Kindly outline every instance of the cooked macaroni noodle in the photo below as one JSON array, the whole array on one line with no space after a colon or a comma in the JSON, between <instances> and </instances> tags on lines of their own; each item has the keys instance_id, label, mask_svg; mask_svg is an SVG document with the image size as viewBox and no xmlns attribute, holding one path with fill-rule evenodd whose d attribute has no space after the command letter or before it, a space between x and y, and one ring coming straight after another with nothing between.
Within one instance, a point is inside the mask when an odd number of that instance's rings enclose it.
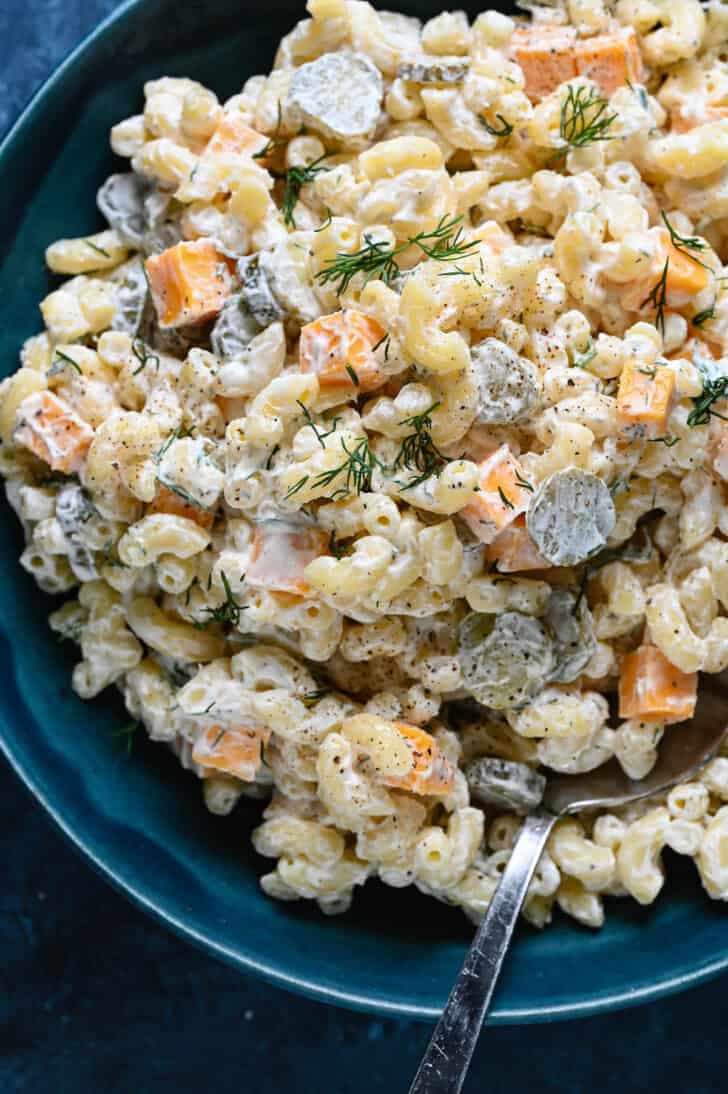
<instances>
[{"instance_id":1,"label":"cooked macaroni noodle","mask_svg":"<svg viewBox=\"0 0 728 1094\"><path fill-rule=\"evenodd\" d=\"M613 758L636 780L653 770L665 727L692 715L699 674L728 667L728 306L728 92L725 26L718 0L620 0L616 5L556 0L524 17L446 12L426 22L376 10L365 0L308 0L309 15L282 40L271 74L254 76L226 103L193 79L162 77L146 83L139 113L112 128L111 149L128 163L102 185L97 201L108 227L48 246L46 265L66 279L40 303L45 329L24 343L19 370L0 384L0 469L27 540L20 563L48 593L77 591L51 618L52 629L81 647L72 686L85 699L116 683L132 715L201 780L207 808L226 816L243 796L268 800L253 845L276 863L261 884L273 898L316 900L324 913L343 912L367 878L417 887L479 919L487 908L542 769L587 772ZM558 822L532 883L524 915L543 927L556 906L586 926L601 926L606 895L652 903L663 885L662 848L693 857L709 896L728 901L728 752L661 801ZM506 798L483 796L489 770Z\"/></svg>"}]
</instances>

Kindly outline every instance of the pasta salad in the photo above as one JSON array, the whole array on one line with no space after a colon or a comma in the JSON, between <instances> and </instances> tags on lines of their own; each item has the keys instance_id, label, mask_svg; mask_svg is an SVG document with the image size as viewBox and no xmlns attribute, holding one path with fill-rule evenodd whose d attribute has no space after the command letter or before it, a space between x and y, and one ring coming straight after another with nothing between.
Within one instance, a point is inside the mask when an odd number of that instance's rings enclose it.
<instances>
[{"instance_id":1,"label":"pasta salad","mask_svg":"<svg viewBox=\"0 0 728 1094\"><path fill-rule=\"evenodd\" d=\"M728 8L715 0L556 0L518 17L446 11L425 22L356 0L308 0L308 15L281 42L270 74L252 76L228 102L192 79L166 75L145 84L143 111L113 126L110 146L124 163L97 193L105 230L48 246L47 267L64 278L39 305L46 328L23 344L19 369L0 384L0 468L27 541L20 562L46 592L72 594L49 618L52 629L81 647L72 687L86 700L115 684L133 717L199 778L208 809L228 815L243 795L264 802L253 846L275 864L260 882L270 897L315 900L325 913L342 912L368 877L418 889L481 919L498 882L524 812L538 804L548 772L583 773L614 759L635 780L653 769L665 726L692 716L700 674L728 669L728 249ZM663 886L662 849L692 857L709 896L728 901L728 751L666 797L559 821L534 876L523 914L542 927L557 907L591 928L604 921L604 895L653 902Z\"/></svg>"}]
</instances>

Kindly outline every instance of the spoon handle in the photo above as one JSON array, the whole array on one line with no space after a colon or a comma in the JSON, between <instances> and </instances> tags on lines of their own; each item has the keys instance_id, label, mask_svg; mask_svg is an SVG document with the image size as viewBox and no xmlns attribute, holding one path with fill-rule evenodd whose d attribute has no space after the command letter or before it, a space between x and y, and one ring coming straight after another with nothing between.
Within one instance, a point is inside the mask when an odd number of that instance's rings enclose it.
<instances>
[{"instance_id":1,"label":"spoon handle","mask_svg":"<svg viewBox=\"0 0 728 1094\"><path fill-rule=\"evenodd\" d=\"M409 1090L409 1094L458 1094L461 1090L531 879L556 818L544 809L537 809L525 819L498 887L479 927Z\"/></svg>"}]
</instances>

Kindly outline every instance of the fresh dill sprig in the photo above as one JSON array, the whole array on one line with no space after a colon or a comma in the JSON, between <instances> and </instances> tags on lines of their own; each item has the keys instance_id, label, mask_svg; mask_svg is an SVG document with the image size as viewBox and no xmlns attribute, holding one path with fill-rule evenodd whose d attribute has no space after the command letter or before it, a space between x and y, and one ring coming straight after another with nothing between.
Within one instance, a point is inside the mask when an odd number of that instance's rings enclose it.
<instances>
[{"instance_id":1,"label":"fresh dill sprig","mask_svg":"<svg viewBox=\"0 0 728 1094\"><path fill-rule=\"evenodd\" d=\"M188 427L178 426L172 432L155 454L154 457L155 462L159 463L169 448L176 440L191 436L193 432L194 427Z\"/></svg>"},{"instance_id":2,"label":"fresh dill sprig","mask_svg":"<svg viewBox=\"0 0 728 1094\"><path fill-rule=\"evenodd\" d=\"M715 311L716 301L714 300L712 304L707 308L693 316L690 320L694 326L700 327L715 316Z\"/></svg>"},{"instance_id":3,"label":"fresh dill sprig","mask_svg":"<svg viewBox=\"0 0 728 1094\"><path fill-rule=\"evenodd\" d=\"M381 280L389 285L401 272L396 259L411 246L417 246L428 258L438 261L450 261L470 256L479 245L477 240L468 241L464 238L463 217L444 215L432 232L420 232L396 247L392 247L384 241L377 241L364 234L364 246L354 253L339 252L314 276L322 284L334 284L338 295L343 294L355 276L363 273L365 284L372 280Z\"/></svg>"},{"instance_id":4,"label":"fresh dill sprig","mask_svg":"<svg viewBox=\"0 0 728 1094\"><path fill-rule=\"evenodd\" d=\"M655 438L649 438L647 443L661 443L670 448L679 443L679 437L674 437L663 436Z\"/></svg>"},{"instance_id":5,"label":"fresh dill sprig","mask_svg":"<svg viewBox=\"0 0 728 1094\"><path fill-rule=\"evenodd\" d=\"M367 437L362 437L357 440L352 449L348 448L345 441L340 442L347 457L341 464L321 472L314 476L311 485L316 489L330 485L343 475L345 483L336 489L329 499L332 500L347 496L353 492L357 494L372 491L372 476L375 469L384 467L371 450ZM288 490L285 497L290 499L309 482L310 476L306 474Z\"/></svg>"},{"instance_id":6,"label":"fresh dill sprig","mask_svg":"<svg viewBox=\"0 0 728 1094\"><path fill-rule=\"evenodd\" d=\"M364 232L364 244L358 251L351 253L338 252L334 258L327 260L326 266L315 275L320 284L338 283L335 290L339 296L344 293L355 276L363 273L365 284L372 280L380 280L389 285L399 274L400 270L395 260L397 255L406 249L406 244L394 249L384 241L373 240Z\"/></svg>"},{"instance_id":7,"label":"fresh dill sprig","mask_svg":"<svg viewBox=\"0 0 728 1094\"><path fill-rule=\"evenodd\" d=\"M344 366L346 371L350 377L353 383L356 387L360 387L360 381L358 375L352 365L348 363Z\"/></svg>"},{"instance_id":8,"label":"fresh dill sprig","mask_svg":"<svg viewBox=\"0 0 728 1094\"><path fill-rule=\"evenodd\" d=\"M282 111L281 102L279 98L277 106L277 123L273 134L268 140L265 146L258 152L252 155L252 159L257 160L266 158L274 152L277 148L286 144L286 138L280 137L280 130L282 122Z\"/></svg>"},{"instance_id":9,"label":"fresh dill sprig","mask_svg":"<svg viewBox=\"0 0 728 1094\"><path fill-rule=\"evenodd\" d=\"M674 228L670 222L665 212L661 210L661 218L669 233L672 246L691 260L710 272L713 272L710 266L697 257L694 252L703 252L707 250L707 245L703 240L698 237L685 237L680 235Z\"/></svg>"},{"instance_id":10,"label":"fresh dill sprig","mask_svg":"<svg viewBox=\"0 0 728 1094\"><path fill-rule=\"evenodd\" d=\"M169 491L177 496L187 505L199 510L205 511L205 506L196 498L174 480L162 474L157 474L156 478L159 483Z\"/></svg>"},{"instance_id":11,"label":"fresh dill sprig","mask_svg":"<svg viewBox=\"0 0 728 1094\"><path fill-rule=\"evenodd\" d=\"M428 258L439 261L448 261L469 256L478 248L479 244L477 240L466 241L464 237L463 216L453 216L449 219L444 215L434 230L428 233L424 232L412 237L408 241L410 245L416 245Z\"/></svg>"},{"instance_id":12,"label":"fresh dill sprig","mask_svg":"<svg viewBox=\"0 0 728 1094\"><path fill-rule=\"evenodd\" d=\"M534 488L533 484L526 480L521 476L519 472L515 472L515 480L516 484L532 493L534 492Z\"/></svg>"},{"instance_id":13,"label":"fresh dill sprig","mask_svg":"<svg viewBox=\"0 0 728 1094\"><path fill-rule=\"evenodd\" d=\"M287 491L284 498L286 500L294 496L306 485L309 480L310 476L304 475L291 486Z\"/></svg>"},{"instance_id":14,"label":"fresh dill sprig","mask_svg":"<svg viewBox=\"0 0 728 1094\"><path fill-rule=\"evenodd\" d=\"M501 486L498 486L498 492L502 502L506 507L510 509L514 509L515 507L512 501L506 494Z\"/></svg>"},{"instance_id":15,"label":"fresh dill sprig","mask_svg":"<svg viewBox=\"0 0 728 1094\"><path fill-rule=\"evenodd\" d=\"M241 612L245 610L245 606L238 603L233 595L228 579L224 571L221 571L221 578L225 593L225 599L224 603L216 608L207 607L203 610L210 615L210 621L222 624L229 623L234 626L237 626L240 620Z\"/></svg>"},{"instance_id":16,"label":"fresh dill sprig","mask_svg":"<svg viewBox=\"0 0 728 1094\"><path fill-rule=\"evenodd\" d=\"M326 688L320 688L316 690L305 694L301 698L302 703L307 707L310 707L314 705L327 695L330 694L330 689Z\"/></svg>"},{"instance_id":17,"label":"fresh dill sprig","mask_svg":"<svg viewBox=\"0 0 728 1094\"><path fill-rule=\"evenodd\" d=\"M708 424L712 415L724 421L728 421L728 417L719 413L713 409L715 403L728 395L728 376L722 376L715 379L705 379L702 392L700 396L692 398L694 408L687 417L687 425L691 427Z\"/></svg>"},{"instance_id":18,"label":"fresh dill sprig","mask_svg":"<svg viewBox=\"0 0 728 1094\"><path fill-rule=\"evenodd\" d=\"M338 559L345 557L348 549L346 545L336 539L335 531L333 529L330 533L329 539L327 547L329 554Z\"/></svg>"},{"instance_id":19,"label":"fresh dill sprig","mask_svg":"<svg viewBox=\"0 0 728 1094\"><path fill-rule=\"evenodd\" d=\"M156 368L159 368L160 361L159 356L155 353L149 352L144 342L141 338L135 338L132 344L132 352L135 358L140 362L137 368L133 370L132 375L134 376L140 373L146 366L151 361L155 362Z\"/></svg>"},{"instance_id":20,"label":"fresh dill sprig","mask_svg":"<svg viewBox=\"0 0 728 1094\"><path fill-rule=\"evenodd\" d=\"M296 404L299 406L307 424L313 431L322 448L325 449L324 440L336 431L337 424L339 420L338 417L333 420L332 427L328 430L324 432L317 427L307 407L298 399Z\"/></svg>"},{"instance_id":21,"label":"fresh dill sprig","mask_svg":"<svg viewBox=\"0 0 728 1094\"><path fill-rule=\"evenodd\" d=\"M276 444L266 459L264 466L264 470L271 470L272 462L274 458L280 449L280 445Z\"/></svg>"},{"instance_id":22,"label":"fresh dill sprig","mask_svg":"<svg viewBox=\"0 0 728 1094\"><path fill-rule=\"evenodd\" d=\"M331 225L332 221L332 214L330 209L326 206L327 218L318 228L314 230L314 233L317 234L321 232Z\"/></svg>"},{"instance_id":23,"label":"fresh dill sprig","mask_svg":"<svg viewBox=\"0 0 728 1094\"><path fill-rule=\"evenodd\" d=\"M506 144L514 130L514 126L507 121L502 114L496 112L495 117L501 122L501 128L497 128L491 125L483 115L478 114L478 119L481 124L489 134L497 138L504 138Z\"/></svg>"},{"instance_id":24,"label":"fresh dill sprig","mask_svg":"<svg viewBox=\"0 0 728 1094\"><path fill-rule=\"evenodd\" d=\"M649 305L655 308L656 314L655 325L664 336L665 326L665 318L664 313L666 302L667 284L667 280L669 268L669 256L665 261L660 277L655 285L646 298L640 303L640 309Z\"/></svg>"},{"instance_id":25,"label":"fresh dill sprig","mask_svg":"<svg viewBox=\"0 0 728 1094\"><path fill-rule=\"evenodd\" d=\"M582 86L577 87L569 86L567 94L561 106L559 134L562 141L571 148L584 148L594 143L614 139L607 131L617 117L617 113L607 114L609 103L592 89Z\"/></svg>"},{"instance_id":26,"label":"fresh dill sprig","mask_svg":"<svg viewBox=\"0 0 728 1094\"><path fill-rule=\"evenodd\" d=\"M415 477L406 484L400 484L402 490L408 490L420 484L428 478L439 473L447 461L434 443L431 433L432 427L432 413L441 405L439 401L434 403L424 411L403 420L398 424L412 427L413 431L403 439L393 464L393 470L403 468L417 473Z\"/></svg>"},{"instance_id":27,"label":"fresh dill sprig","mask_svg":"<svg viewBox=\"0 0 728 1094\"><path fill-rule=\"evenodd\" d=\"M216 706L215 700L212 700L208 706L203 711L185 712L191 717L201 717L206 715Z\"/></svg>"},{"instance_id":28,"label":"fresh dill sprig","mask_svg":"<svg viewBox=\"0 0 728 1094\"><path fill-rule=\"evenodd\" d=\"M139 721L129 723L117 730L112 732L113 738L124 738L124 748L128 757L132 754L134 736L141 726Z\"/></svg>"},{"instance_id":29,"label":"fresh dill sprig","mask_svg":"<svg viewBox=\"0 0 728 1094\"><path fill-rule=\"evenodd\" d=\"M301 189L312 181L320 173L329 169L321 164L328 156L324 154L307 165L291 167L285 174L285 181L284 192L281 205L281 211L286 225L295 228L294 212L300 196Z\"/></svg>"},{"instance_id":30,"label":"fresh dill sprig","mask_svg":"<svg viewBox=\"0 0 728 1094\"><path fill-rule=\"evenodd\" d=\"M56 375L69 365L80 375L82 375L82 370L76 361L64 353L56 347L55 352L58 359L52 363L46 374L48 377Z\"/></svg>"},{"instance_id":31,"label":"fresh dill sprig","mask_svg":"<svg viewBox=\"0 0 728 1094\"><path fill-rule=\"evenodd\" d=\"M89 239L85 239L84 241L87 246L97 253L106 258L110 258L111 257L110 253L103 248L99 246L94 243Z\"/></svg>"},{"instance_id":32,"label":"fresh dill sprig","mask_svg":"<svg viewBox=\"0 0 728 1094\"><path fill-rule=\"evenodd\" d=\"M332 498L347 496L351 491L352 485L356 495L372 490L372 475L376 467L382 467L380 462L371 450L368 439L364 437L359 439L351 450L347 448L346 442L342 440L342 447L348 458L339 466L320 473L314 478L314 487L326 486L335 481L340 474L345 476L344 485L336 490Z\"/></svg>"}]
</instances>

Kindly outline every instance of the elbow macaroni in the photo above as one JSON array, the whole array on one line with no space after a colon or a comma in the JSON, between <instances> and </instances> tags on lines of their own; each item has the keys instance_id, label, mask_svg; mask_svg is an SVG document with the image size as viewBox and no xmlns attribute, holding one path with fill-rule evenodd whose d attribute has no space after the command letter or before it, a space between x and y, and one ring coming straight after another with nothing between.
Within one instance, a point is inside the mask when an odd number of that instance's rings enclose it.
<instances>
[{"instance_id":1,"label":"elbow macaroni","mask_svg":"<svg viewBox=\"0 0 728 1094\"><path fill-rule=\"evenodd\" d=\"M132 714L201 781L208 810L227 816L242 796L269 799L253 846L276 864L260 883L276 899L315 899L324 913L341 912L370 875L396 888L411 884L481 919L518 835L519 816L471 804L466 765L483 756L571 774L593 770L614 757L632 780L652 771L670 715L651 676L629 692L626 667L647 657L689 690L692 675L728 668L728 308L722 260L728 214L728 109L720 58L727 24L694 0L618 0L617 7L577 0L524 17L446 12L421 25L355 0L310 0L308 18L283 39L271 75L254 77L227 103L193 80L166 77L146 83L140 113L113 126L111 148L131 166L103 184L106 230L50 243L45 263L65 280L39 304L45 330L25 342L18 371L0 383L0 471L26 537L20 565L48 592L77 594L51 616L52 628L81 648L72 686L84 699L116 684ZM728 901L728 758L719 755L701 774L644 806L559 821L531 884L524 915L544 927L556 907L591 928L605 920L604 896L627 895L647 905L663 888L662 848L693 857L708 895ZM346 51L355 101L344 104L328 85ZM587 483L596 516L577 492L566 504L552 486ZM553 67L542 63L540 33L559 36ZM595 550L579 555L579 537L589 521L598 531ZM473 720L461 700L486 695L489 705ZM619 690L626 709L611 723L607 696ZM548 505L543 533L530 513Z\"/></svg>"}]
</instances>

